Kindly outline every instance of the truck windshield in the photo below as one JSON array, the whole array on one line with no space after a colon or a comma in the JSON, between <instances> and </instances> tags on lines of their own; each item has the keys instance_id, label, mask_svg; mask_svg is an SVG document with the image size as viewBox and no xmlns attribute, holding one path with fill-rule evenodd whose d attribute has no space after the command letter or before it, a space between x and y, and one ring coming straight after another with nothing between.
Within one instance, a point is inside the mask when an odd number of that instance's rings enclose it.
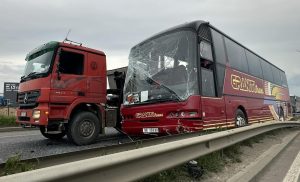
<instances>
[{"instance_id":1,"label":"truck windshield","mask_svg":"<svg viewBox=\"0 0 300 182\"><path fill-rule=\"evenodd\" d=\"M22 79L26 78L43 73L47 73L49 69L54 52L54 49L50 48L52 49L45 49L28 56L26 60L27 61L24 72L22 78Z\"/></svg>"},{"instance_id":2,"label":"truck windshield","mask_svg":"<svg viewBox=\"0 0 300 182\"><path fill-rule=\"evenodd\" d=\"M143 42L132 49L129 56L129 63L124 88L124 105L148 103L170 101L177 101L186 100L191 95L199 93L198 89L196 55L196 33L187 30L185 31L178 31L163 35Z\"/></svg>"}]
</instances>

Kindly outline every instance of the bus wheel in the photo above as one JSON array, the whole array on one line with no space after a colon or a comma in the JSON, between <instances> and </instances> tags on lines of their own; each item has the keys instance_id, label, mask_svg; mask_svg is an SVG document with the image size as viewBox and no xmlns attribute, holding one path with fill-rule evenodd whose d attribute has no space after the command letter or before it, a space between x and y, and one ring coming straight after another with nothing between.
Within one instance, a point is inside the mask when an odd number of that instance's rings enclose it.
<instances>
[{"instance_id":1,"label":"bus wheel","mask_svg":"<svg viewBox=\"0 0 300 182\"><path fill-rule=\"evenodd\" d=\"M85 145L90 144L94 142L98 136L100 132L100 124L99 120L96 115L90 112L79 112L72 117L70 122L69 125L67 135L69 140L76 144L77 145Z\"/></svg>"},{"instance_id":2,"label":"bus wheel","mask_svg":"<svg viewBox=\"0 0 300 182\"><path fill-rule=\"evenodd\" d=\"M43 136L49 139L56 140L63 138L66 134L66 133L67 132L63 131L60 133L46 133L45 126L40 126L39 129L40 127L40 131Z\"/></svg>"},{"instance_id":3,"label":"bus wheel","mask_svg":"<svg viewBox=\"0 0 300 182\"><path fill-rule=\"evenodd\" d=\"M244 113L242 110L238 109L236 112L235 123L236 127L242 127L247 125L247 121Z\"/></svg>"}]
</instances>

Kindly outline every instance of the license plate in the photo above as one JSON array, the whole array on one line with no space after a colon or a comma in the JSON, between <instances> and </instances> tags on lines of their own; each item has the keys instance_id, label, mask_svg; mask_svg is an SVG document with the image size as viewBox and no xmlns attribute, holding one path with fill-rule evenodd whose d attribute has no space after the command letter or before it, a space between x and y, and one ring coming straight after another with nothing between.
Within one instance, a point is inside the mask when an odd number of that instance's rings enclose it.
<instances>
[{"instance_id":1,"label":"license plate","mask_svg":"<svg viewBox=\"0 0 300 182\"><path fill-rule=\"evenodd\" d=\"M21 112L21 117L26 117L27 113L25 112Z\"/></svg>"},{"instance_id":2,"label":"license plate","mask_svg":"<svg viewBox=\"0 0 300 182\"><path fill-rule=\"evenodd\" d=\"M159 129L157 128L143 128L143 133L147 134L148 133L159 133Z\"/></svg>"}]
</instances>

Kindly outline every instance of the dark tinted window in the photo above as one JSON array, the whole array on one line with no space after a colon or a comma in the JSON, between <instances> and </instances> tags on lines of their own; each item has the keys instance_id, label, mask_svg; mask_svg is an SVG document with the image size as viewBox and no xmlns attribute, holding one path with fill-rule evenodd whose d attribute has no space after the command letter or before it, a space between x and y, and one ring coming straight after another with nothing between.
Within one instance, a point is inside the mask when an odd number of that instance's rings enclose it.
<instances>
[{"instance_id":1,"label":"dark tinted window","mask_svg":"<svg viewBox=\"0 0 300 182\"><path fill-rule=\"evenodd\" d=\"M214 80L213 71L208 69L203 68L201 69L202 77L202 92L203 96L209 96L213 97L216 96L215 91Z\"/></svg>"},{"instance_id":2,"label":"dark tinted window","mask_svg":"<svg viewBox=\"0 0 300 182\"><path fill-rule=\"evenodd\" d=\"M65 74L70 74L81 75L83 74L84 62L84 56L81 54L71 52L63 51L62 50L60 57L59 65L59 69L60 73Z\"/></svg>"},{"instance_id":3,"label":"dark tinted window","mask_svg":"<svg viewBox=\"0 0 300 182\"><path fill-rule=\"evenodd\" d=\"M274 83L278 85L281 85L281 74L279 69L273 66L270 67L272 67L273 79Z\"/></svg>"},{"instance_id":4,"label":"dark tinted window","mask_svg":"<svg viewBox=\"0 0 300 182\"><path fill-rule=\"evenodd\" d=\"M273 82L273 78L272 69L271 65L265 61L260 59L261 61L261 63L263 74L264 79L268 81Z\"/></svg>"},{"instance_id":5,"label":"dark tinted window","mask_svg":"<svg viewBox=\"0 0 300 182\"><path fill-rule=\"evenodd\" d=\"M225 71L225 66L221 65L222 64L217 64L216 67L217 74L218 84L218 96L224 95L223 94L223 87L224 83Z\"/></svg>"},{"instance_id":6,"label":"dark tinted window","mask_svg":"<svg viewBox=\"0 0 300 182\"><path fill-rule=\"evenodd\" d=\"M227 52L229 63L231 67L246 73L248 73L248 66L245 54L245 52L244 48L232 41L226 38L225 39L225 43L227 50Z\"/></svg>"},{"instance_id":7,"label":"dark tinted window","mask_svg":"<svg viewBox=\"0 0 300 182\"><path fill-rule=\"evenodd\" d=\"M212 29L211 29L213 44L214 49L215 57L216 62L223 64L227 63L226 62L226 57L224 44L223 39L223 35L219 33Z\"/></svg>"},{"instance_id":8,"label":"dark tinted window","mask_svg":"<svg viewBox=\"0 0 300 182\"><path fill-rule=\"evenodd\" d=\"M285 87L287 87L288 86L287 81L287 79L285 73L282 71L280 71L281 77L281 85Z\"/></svg>"},{"instance_id":9,"label":"dark tinted window","mask_svg":"<svg viewBox=\"0 0 300 182\"><path fill-rule=\"evenodd\" d=\"M248 62L249 69L249 73L254 76L261 78L263 77L262 72L260 61L260 59L254 54L247 50L246 51L246 55Z\"/></svg>"}]
</instances>

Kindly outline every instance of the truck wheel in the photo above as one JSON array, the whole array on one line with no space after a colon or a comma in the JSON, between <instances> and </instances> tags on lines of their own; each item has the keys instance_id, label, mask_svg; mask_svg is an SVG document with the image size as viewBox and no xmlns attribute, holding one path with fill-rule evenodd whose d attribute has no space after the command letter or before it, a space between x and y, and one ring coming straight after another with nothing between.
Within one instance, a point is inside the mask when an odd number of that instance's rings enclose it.
<instances>
[{"instance_id":1,"label":"truck wheel","mask_svg":"<svg viewBox=\"0 0 300 182\"><path fill-rule=\"evenodd\" d=\"M98 136L100 132L100 122L96 115L90 112L82 112L75 114L71 119L70 123L69 123L67 135L70 141L71 141L77 145L85 145L93 143Z\"/></svg>"},{"instance_id":2,"label":"truck wheel","mask_svg":"<svg viewBox=\"0 0 300 182\"><path fill-rule=\"evenodd\" d=\"M40 131L43 136L49 139L56 140L63 138L66 134L66 133L67 132L63 131L60 133L54 133L56 134L49 133L45 133L45 127L43 126L38 127L40 128Z\"/></svg>"},{"instance_id":3,"label":"truck wheel","mask_svg":"<svg viewBox=\"0 0 300 182\"><path fill-rule=\"evenodd\" d=\"M239 109L238 108L236 112L235 123L236 127L242 127L247 125L247 120L243 111Z\"/></svg>"}]
</instances>

